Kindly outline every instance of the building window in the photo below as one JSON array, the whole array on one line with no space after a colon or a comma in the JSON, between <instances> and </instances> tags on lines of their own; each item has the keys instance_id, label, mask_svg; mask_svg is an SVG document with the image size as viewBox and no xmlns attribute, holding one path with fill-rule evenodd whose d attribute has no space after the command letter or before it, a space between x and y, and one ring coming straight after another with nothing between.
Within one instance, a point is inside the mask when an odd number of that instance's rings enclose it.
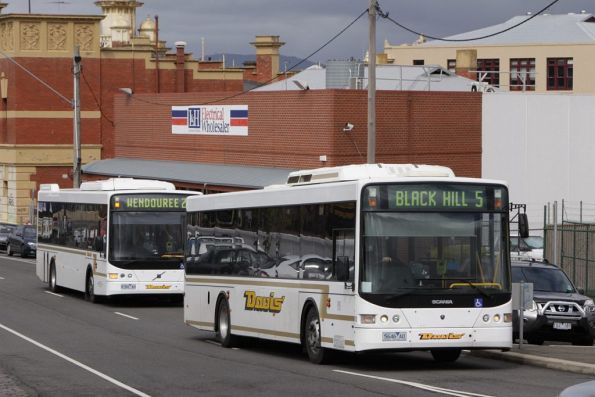
<instances>
[{"instance_id":1,"label":"building window","mask_svg":"<svg viewBox=\"0 0 595 397\"><path fill-rule=\"evenodd\" d=\"M456 59L448 59L447 62L447 68L449 72L455 73L456 71Z\"/></svg>"},{"instance_id":2,"label":"building window","mask_svg":"<svg viewBox=\"0 0 595 397\"><path fill-rule=\"evenodd\" d=\"M413 60L413 65L417 66L421 66L424 65L424 61L423 59L421 60Z\"/></svg>"},{"instance_id":3,"label":"building window","mask_svg":"<svg viewBox=\"0 0 595 397\"><path fill-rule=\"evenodd\" d=\"M515 58L510 60L510 91L535 91L535 58Z\"/></svg>"},{"instance_id":4,"label":"building window","mask_svg":"<svg viewBox=\"0 0 595 397\"><path fill-rule=\"evenodd\" d=\"M573 58L547 58L547 90L573 90Z\"/></svg>"},{"instance_id":5,"label":"building window","mask_svg":"<svg viewBox=\"0 0 595 397\"><path fill-rule=\"evenodd\" d=\"M477 80L487 83L493 86L499 86L499 59L477 59Z\"/></svg>"}]
</instances>

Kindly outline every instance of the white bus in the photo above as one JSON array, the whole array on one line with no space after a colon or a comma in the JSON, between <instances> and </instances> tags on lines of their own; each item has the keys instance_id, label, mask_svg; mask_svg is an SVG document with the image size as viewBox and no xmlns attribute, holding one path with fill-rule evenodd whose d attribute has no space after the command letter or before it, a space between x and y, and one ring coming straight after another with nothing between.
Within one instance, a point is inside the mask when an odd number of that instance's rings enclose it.
<instances>
[{"instance_id":1,"label":"white bus","mask_svg":"<svg viewBox=\"0 0 595 397\"><path fill-rule=\"evenodd\" d=\"M242 244L221 246L211 245L205 249L193 246L186 250L185 265L186 270L184 315L185 323L203 330L215 331L222 346L230 346L236 335L263 338L303 344L311 362L320 363L328 357L329 349L352 351L383 350L430 350L436 361L456 361L462 349L510 349L512 345L511 284L510 278L507 187L499 181L455 177L451 169L440 166L372 164L299 171L290 174L286 185L269 187L262 190L201 196L188 198L188 240L198 243L211 239L241 237Z\"/></svg>"},{"instance_id":2,"label":"white bus","mask_svg":"<svg viewBox=\"0 0 595 397\"><path fill-rule=\"evenodd\" d=\"M101 297L123 294L183 294L183 239L185 231L185 209L187 196L200 193L176 190L173 184L167 182L126 178L116 178L107 180L82 183L80 189L60 189L57 184L42 184L38 196L38 235L36 273L42 281L47 282L51 291L55 291L62 287L84 292L86 299L95 302Z\"/></svg>"}]
</instances>

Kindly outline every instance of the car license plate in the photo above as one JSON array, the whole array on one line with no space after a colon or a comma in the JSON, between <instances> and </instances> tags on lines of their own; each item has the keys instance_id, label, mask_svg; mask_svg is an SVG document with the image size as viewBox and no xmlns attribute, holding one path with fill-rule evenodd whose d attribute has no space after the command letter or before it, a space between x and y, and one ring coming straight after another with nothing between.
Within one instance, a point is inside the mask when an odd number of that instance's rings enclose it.
<instances>
[{"instance_id":1,"label":"car license plate","mask_svg":"<svg viewBox=\"0 0 595 397\"><path fill-rule=\"evenodd\" d=\"M570 330L571 328L571 323L563 322L554 322L553 324L553 328L559 330Z\"/></svg>"},{"instance_id":2,"label":"car license plate","mask_svg":"<svg viewBox=\"0 0 595 397\"><path fill-rule=\"evenodd\" d=\"M383 332L382 337L382 341L385 342L407 341L407 333L405 332Z\"/></svg>"},{"instance_id":3,"label":"car license plate","mask_svg":"<svg viewBox=\"0 0 595 397\"><path fill-rule=\"evenodd\" d=\"M136 288L136 284L121 284L121 289L124 290L135 290Z\"/></svg>"}]
</instances>

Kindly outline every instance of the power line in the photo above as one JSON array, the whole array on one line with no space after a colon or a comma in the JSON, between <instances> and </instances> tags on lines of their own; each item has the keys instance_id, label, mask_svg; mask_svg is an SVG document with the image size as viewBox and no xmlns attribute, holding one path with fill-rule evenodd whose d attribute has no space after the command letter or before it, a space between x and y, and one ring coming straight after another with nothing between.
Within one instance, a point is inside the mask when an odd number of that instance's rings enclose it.
<instances>
[{"instance_id":1,"label":"power line","mask_svg":"<svg viewBox=\"0 0 595 397\"><path fill-rule=\"evenodd\" d=\"M98 99L89 83L86 78L85 74L84 73L84 69L81 69L81 75L83 78L83 80L88 88L98 108L102 117L103 117L114 126L115 126L115 124L113 120L104 113L101 105L98 100Z\"/></svg>"},{"instance_id":2,"label":"power line","mask_svg":"<svg viewBox=\"0 0 595 397\"><path fill-rule=\"evenodd\" d=\"M25 72L30 76L43 85L51 91L60 98L66 102L73 107L73 102L67 98L47 83L37 76L32 72L20 64L10 56L2 51L0 51L0 55L4 56L8 60L14 64Z\"/></svg>"},{"instance_id":3,"label":"power line","mask_svg":"<svg viewBox=\"0 0 595 397\"><path fill-rule=\"evenodd\" d=\"M298 62L294 64L287 70L290 71L296 68L322 50L340 36L368 12L367 8L341 30L316 50ZM270 83L278 79L278 77L274 77L259 85L250 89L225 97L215 100L206 102L198 105L207 105L224 101L238 97ZM135 100L149 104L158 105L170 106L172 103L165 103L146 100L133 96L131 97Z\"/></svg>"},{"instance_id":4,"label":"power line","mask_svg":"<svg viewBox=\"0 0 595 397\"><path fill-rule=\"evenodd\" d=\"M512 26L497 32L489 34L482 36L464 39L453 39L441 38L425 34L412 29L403 25L390 17L388 13L381 11L379 5L377 9L379 16L390 21L394 24L403 29L409 32L419 36L421 35L430 39L448 42L461 42L474 41L483 39L499 35L503 33L511 30L527 22L536 17L545 11L552 6L559 2L561 0L554 0L546 6L540 10L534 13L526 19Z\"/></svg>"}]
</instances>

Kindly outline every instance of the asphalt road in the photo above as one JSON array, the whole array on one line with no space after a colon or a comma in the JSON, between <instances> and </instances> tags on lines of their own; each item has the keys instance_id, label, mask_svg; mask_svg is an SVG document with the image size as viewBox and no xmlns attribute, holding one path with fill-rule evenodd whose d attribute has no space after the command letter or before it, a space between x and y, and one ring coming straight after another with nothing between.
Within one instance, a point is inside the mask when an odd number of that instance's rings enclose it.
<instances>
[{"instance_id":1,"label":"asphalt road","mask_svg":"<svg viewBox=\"0 0 595 397\"><path fill-rule=\"evenodd\" d=\"M298 345L243 339L238 348L224 349L212 340L214 335L184 325L181 303L130 299L95 305L83 300L82 294L65 291L57 295L50 294L34 274L34 260L10 259L2 254L0 258L0 396L131 396L135 395L166 396L202 395L213 396L400 396L555 396L567 386L592 380L586 376L463 355L455 364L436 364L427 352L353 355L339 354L332 365L320 366L309 364Z\"/></svg>"}]
</instances>

